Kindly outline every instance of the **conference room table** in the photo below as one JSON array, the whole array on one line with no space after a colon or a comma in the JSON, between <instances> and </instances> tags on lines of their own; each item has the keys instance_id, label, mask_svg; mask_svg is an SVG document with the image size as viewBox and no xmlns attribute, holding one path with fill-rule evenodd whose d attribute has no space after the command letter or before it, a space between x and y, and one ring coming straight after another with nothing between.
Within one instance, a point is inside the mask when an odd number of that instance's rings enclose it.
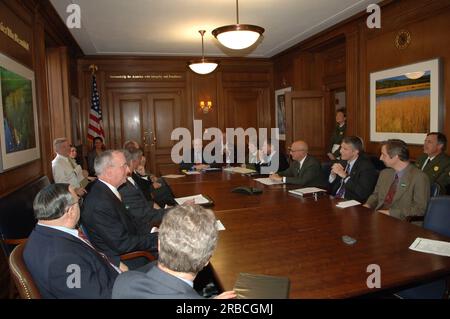
<instances>
[{"instance_id":1,"label":"conference room table","mask_svg":"<svg viewBox=\"0 0 450 319\"><path fill-rule=\"evenodd\" d=\"M450 258L411 250L409 246L419 237L446 241L450 239L417 226L371 210L360 205L347 208L339 208L335 205L340 201L326 194L317 197L309 196L303 197L287 192L298 187L294 185L264 185L254 180L254 176L244 175L222 171L191 175L176 179L166 179L176 197L203 194L211 198L215 204L211 207L225 228L219 235L219 242L211 260L211 267L221 290L232 290L240 272L246 273L288 277L290 282L289 298L343 298L364 296L376 293L391 292L444 277L450 275ZM373 272L374 266L379 266L381 277L381 288L369 288L367 284L368 278ZM263 188L263 194L249 195L230 192L236 186L247 186ZM342 239L345 234L357 240L353 245L345 244Z\"/></svg>"}]
</instances>

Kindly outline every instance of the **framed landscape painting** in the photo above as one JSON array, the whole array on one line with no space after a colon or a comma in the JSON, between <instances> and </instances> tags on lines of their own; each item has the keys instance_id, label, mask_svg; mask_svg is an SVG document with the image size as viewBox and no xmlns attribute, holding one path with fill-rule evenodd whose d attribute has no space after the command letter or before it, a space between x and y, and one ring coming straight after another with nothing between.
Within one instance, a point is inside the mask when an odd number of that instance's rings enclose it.
<instances>
[{"instance_id":1,"label":"framed landscape painting","mask_svg":"<svg viewBox=\"0 0 450 319\"><path fill-rule=\"evenodd\" d=\"M428 61L407 65L370 74L370 141L381 141L395 138L404 140L407 144L423 144L427 132L438 131L442 125L442 91L440 77L440 62L438 58Z\"/></svg>"},{"instance_id":2,"label":"framed landscape painting","mask_svg":"<svg viewBox=\"0 0 450 319\"><path fill-rule=\"evenodd\" d=\"M37 115L35 92L35 83L33 71L0 53L0 144L1 150L0 171L9 169L37 159L40 157Z\"/></svg>"}]
</instances>

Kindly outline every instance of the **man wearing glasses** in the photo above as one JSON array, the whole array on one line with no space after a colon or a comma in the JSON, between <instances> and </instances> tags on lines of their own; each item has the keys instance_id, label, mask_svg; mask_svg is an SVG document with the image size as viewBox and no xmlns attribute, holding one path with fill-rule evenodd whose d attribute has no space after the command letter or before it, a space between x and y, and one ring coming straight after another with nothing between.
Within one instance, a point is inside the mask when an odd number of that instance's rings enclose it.
<instances>
[{"instance_id":1,"label":"man wearing glasses","mask_svg":"<svg viewBox=\"0 0 450 319\"><path fill-rule=\"evenodd\" d=\"M73 187L68 184L51 184L40 191L34 200L33 207L35 216L38 221L28 240L24 250L24 261L34 280L43 298L110 298L114 282L119 273L128 269L121 263L116 267L103 255L96 251L90 243L81 234L76 228L80 215L79 199Z\"/></svg>"},{"instance_id":2,"label":"man wearing glasses","mask_svg":"<svg viewBox=\"0 0 450 319\"><path fill-rule=\"evenodd\" d=\"M294 184L300 187L312 187L327 188L327 184L323 174L320 162L315 158L308 154L308 147L307 143L301 140L293 142L289 150L292 160L289 168L276 174L272 174L268 177L275 181L281 181L288 184Z\"/></svg>"},{"instance_id":3,"label":"man wearing glasses","mask_svg":"<svg viewBox=\"0 0 450 319\"><path fill-rule=\"evenodd\" d=\"M115 150L110 150L104 152L97 156L94 165L98 179L92 187L84 202L81 219L84 228L90 240L96 248L104 253L118 264L121 255L126 253L140 250L144 250L153 253L157 253L157 234L148 232L146 235L139 232L128 211L118 190L118 187L127 181L127 177L130 171L123 152Z\"/></svg>"}]
</instances>

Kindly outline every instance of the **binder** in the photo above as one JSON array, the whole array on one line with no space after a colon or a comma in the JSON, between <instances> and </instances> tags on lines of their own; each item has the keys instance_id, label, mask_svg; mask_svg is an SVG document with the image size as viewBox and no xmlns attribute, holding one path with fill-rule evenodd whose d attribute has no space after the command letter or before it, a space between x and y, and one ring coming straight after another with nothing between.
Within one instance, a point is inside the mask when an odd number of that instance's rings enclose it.
<instances>
[{"instance_id":1,"label":"binder","mask_svg":"<svg viewBox=\"0 0 450 319\"><path fill-rule=\"evenodd\" d=\"M267 275L240 273L233 289L237 295L237 299L287 299L289 295L290 282L288 277L271 276Z\"/></svg>"}]
</instances>

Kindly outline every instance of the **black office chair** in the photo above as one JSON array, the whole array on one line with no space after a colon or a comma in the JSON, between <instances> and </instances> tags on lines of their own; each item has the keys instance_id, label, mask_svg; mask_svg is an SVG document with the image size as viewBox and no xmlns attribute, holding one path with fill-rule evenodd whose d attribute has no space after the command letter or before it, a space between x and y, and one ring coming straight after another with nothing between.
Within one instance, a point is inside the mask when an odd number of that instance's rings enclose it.
<instances>
[{"instance_id":1,"label":"black office chair","mask_svg":"<svg viewBox=\"0 0 450 319\"><path fill-rule=\"evenodd\" d=\"M25 241L33 229L36 223L33 210L33 201L36 195L41 189L50 184L49 180L46 175L31 183L30 183L8 195L0 199L0 245L6 256L8 257L15 246Z\"/></svg>"},{"instance_id":2,"label":"black office chair","mask_svg":"<svg viewBox=\"0 0 450 319\"><path fill-rule=\"evenodd\" d=\"M450 196L440 196L431 198L425 216L423 227L434 232L445 236L450 237ZM427 284L422 285L396 293L397 296L406 299L449 299L449 279L440 279Z\"/></svg>"}]
</instances>

